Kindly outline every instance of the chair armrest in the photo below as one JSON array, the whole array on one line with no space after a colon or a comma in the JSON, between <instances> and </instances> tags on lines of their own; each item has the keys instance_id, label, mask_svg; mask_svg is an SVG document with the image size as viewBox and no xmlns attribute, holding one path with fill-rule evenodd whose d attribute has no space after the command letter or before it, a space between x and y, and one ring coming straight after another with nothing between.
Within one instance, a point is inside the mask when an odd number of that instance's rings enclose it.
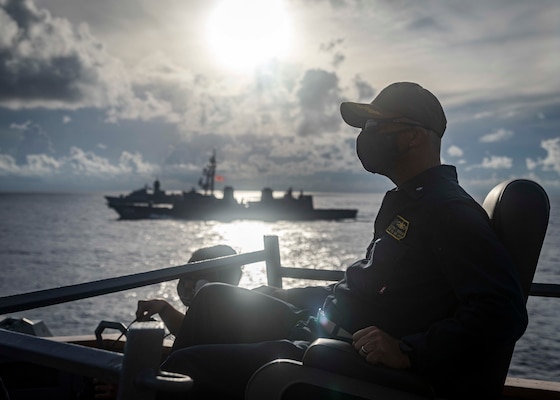
<instances>
[{"instance_id":1,"label":"chair armrest","mask_svg":"<svg viewBox=\"0 0 560 400\"><path fill-rule=\"evenodd\" d=\"M303 364L308 367L316 368L362 380L426 396L434 397L434 391L431 385L425 380L416 374L409 370L402 370L390 368L384 366L367 363L348 342L333 339L321 338L313 342L307 350L303 359Z\"/></svg>"},{"instance_id":2,"label":"chair armrest","mask_svg":"<svg viewBox=\"0 0 560 400\"><path fill-rule=\"evenodd\" d=\"M245 395L246 400L265 400L334 399L361 399L378 400L382 399L399 400L426 400L426 396L416 394L377 384L371 383L312 367L308 367L297 361L282 359L278 359L264 365L255 372L248 383Z\"/></svg>"}]
</instances>

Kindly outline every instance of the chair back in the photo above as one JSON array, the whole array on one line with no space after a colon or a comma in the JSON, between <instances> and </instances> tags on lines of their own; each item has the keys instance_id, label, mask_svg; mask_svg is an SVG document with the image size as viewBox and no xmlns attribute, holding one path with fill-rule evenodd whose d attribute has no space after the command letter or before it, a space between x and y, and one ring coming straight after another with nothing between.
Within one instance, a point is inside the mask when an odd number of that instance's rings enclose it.
<instances>
[{"instance_id":1,"label":"chair back","mask_svg":"<svg viewBox=\"0 0 560 400\"><path fill-rule=\"evenodd\" d=\"M516 268L524 295L527 301L548 225L550 210L550 204L548 196L542 187L534 181L522 179L516 179L503 182L495 186L488 194L483 203L483 207L489 215L493 228L513 260ZM495 355L488 360L480 371L487 378L496 385L496 392L500 393L506 378L514 348L514 344L498 350Z\"/></svg>"},{"instance_id":2,"label":"chair back","mask_svg":"<svg viewBox=\"0 0 560 400\"><path fill-rule=\"evenodd\" d=\"M548 196L542 187L534 181L522 179L514 179L497 184L488 194L483 203L483 207L489 215L493 228L514 261L525 297L528 297L535 272L548 225L550 210L550 204Z\"/></svg>"}]
</instances>

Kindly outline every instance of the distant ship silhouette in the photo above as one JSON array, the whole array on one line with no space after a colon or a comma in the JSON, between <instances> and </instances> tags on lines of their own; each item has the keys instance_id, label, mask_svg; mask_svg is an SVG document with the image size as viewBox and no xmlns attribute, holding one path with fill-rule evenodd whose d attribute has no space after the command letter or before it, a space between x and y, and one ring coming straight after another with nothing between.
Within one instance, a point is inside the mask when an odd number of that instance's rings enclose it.
<instances>
[{"instance_id":1,"label":"distant ship silhouette","mask_svg":"<svg viewBox=\"0 0 560 400\"><path fill-rule=\"evenodd\" d=\"M216 154L214 150L208 163L203 170L203 174L198 183L202 190L202 194L192 187L191 191L179 193L168 193L162 190L158 179L154 180L153 191L146 187L132 192L128 195L112 196L105 196L107 206L115 210L121 219L175 218L190 220L230 220L243 219L268 221L285 220L330 220L355 219L358 209L315 209L313 205L313 196L305 195L301 191L296 198L292 192L292 188L288 189L282 197L274 198L272 188L262 188L260 201L253 201L240 204L234 197L234 189L230 186L224 186L222 198L217 198L214 194L214 181L224 179L216 175Z\"/></svg>"}]
</instances>

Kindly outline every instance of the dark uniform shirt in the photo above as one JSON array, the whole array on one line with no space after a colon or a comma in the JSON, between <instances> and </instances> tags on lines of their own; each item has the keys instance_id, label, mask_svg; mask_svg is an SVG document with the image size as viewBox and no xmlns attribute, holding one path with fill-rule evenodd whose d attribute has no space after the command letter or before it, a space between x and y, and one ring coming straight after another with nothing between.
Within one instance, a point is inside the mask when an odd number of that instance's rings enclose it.
<instances>
[{"instance_id":1,"label":"dark uniform shirt","mask_svg":"<svg viewBox=\"0 0 560 400\"><path fill-rule=\"evenodd\" d=\"M344 280L335 285L333 294L324 304L328 316L350 332L369 326L375 326L402 340L409 353L414 369L434 379L447 380L447 374L474 367L493 349L504 344L513 344L523 333L528 322L525 303L512 261L490 226L487 213L458 185L455 167L442 165L430 169L415 177L397 189L387 192L375 221L374 237L365 258L348 267Z\"/></svg>"}]
</instances>

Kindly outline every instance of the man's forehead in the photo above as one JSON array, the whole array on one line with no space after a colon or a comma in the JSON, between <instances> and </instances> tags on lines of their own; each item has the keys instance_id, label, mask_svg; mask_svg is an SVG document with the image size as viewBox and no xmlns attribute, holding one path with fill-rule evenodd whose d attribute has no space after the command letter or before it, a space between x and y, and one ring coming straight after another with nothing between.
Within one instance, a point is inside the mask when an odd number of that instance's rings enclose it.
<instances>
[{"instance_id":1,"label":"man's forehead","mask_svg":"<svg viewBox=\"0 0 560 400\"><path fill-rule=\"evenodd\" d=\"M394 120L376 120L374 125L376 125L384 130L389 129L395 128L399 128L401 129L406 126L405 124L393 121ZM411 129L413 127L409 125L408 125Z\"/></svg>"}]
</instances>

